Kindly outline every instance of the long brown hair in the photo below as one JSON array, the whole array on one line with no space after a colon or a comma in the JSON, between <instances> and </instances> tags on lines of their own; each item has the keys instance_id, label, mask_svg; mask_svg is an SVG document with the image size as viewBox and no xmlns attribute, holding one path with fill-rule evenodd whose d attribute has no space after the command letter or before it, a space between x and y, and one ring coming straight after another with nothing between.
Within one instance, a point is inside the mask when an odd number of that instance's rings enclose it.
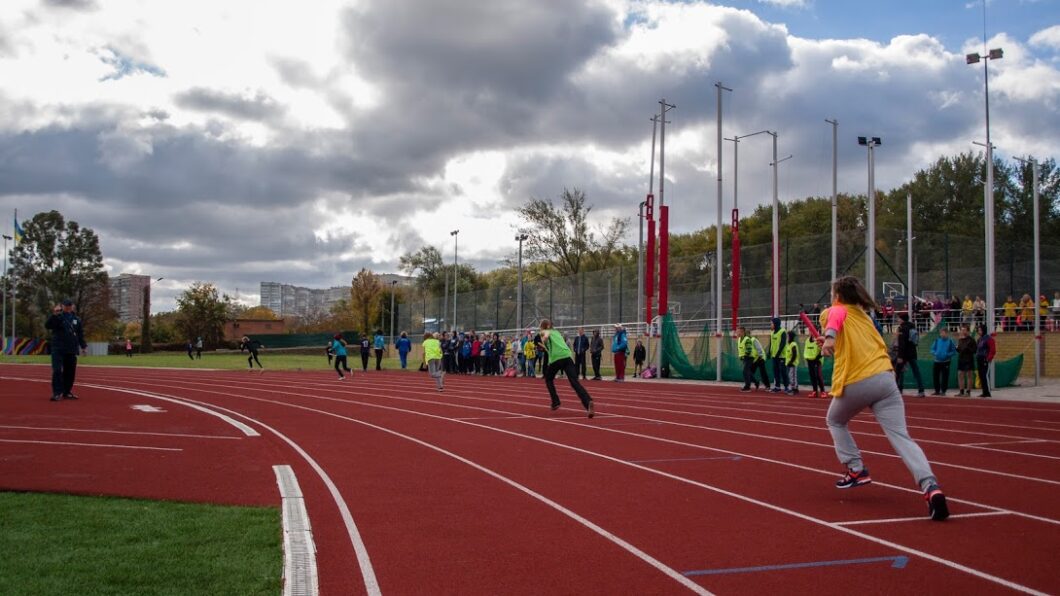
<instances>
[{"instance_id":1,"label":"long brown hair","mask_svg":"<svg viewBox=\"0 0 1060 596\"><path fill-rule=\"evenodd\" d=\"M551 329L552 328L552 324L550 320L548 319L542 319L540 323L540 328L543 330Z\"/></svg>"},{"instance_id":2,"label":"long brown hair","mask_svg":"<svg viewBox=\"0 0 1060 596\"><path fill-rule=\"evenodd\" d=\"M871 311L876 309L877 305L875 301L857 278L853 276L844 276L835 280L832 285L832 291L834 295L841 303L849 305L856 305L867 311Z\"/></svg>"}]
</instances>

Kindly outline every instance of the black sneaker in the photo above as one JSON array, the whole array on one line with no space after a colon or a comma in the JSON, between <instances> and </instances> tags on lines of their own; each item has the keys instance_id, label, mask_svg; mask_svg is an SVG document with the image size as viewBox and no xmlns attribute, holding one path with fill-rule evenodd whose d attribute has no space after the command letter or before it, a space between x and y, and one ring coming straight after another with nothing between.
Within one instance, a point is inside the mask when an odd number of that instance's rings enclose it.
<instances>
[{"instance_id":1,"label":"black sneaker","mask_svg":"<svg viewBox=\"0 0 1060 596\"><path fill-rule=\"evenodd\" d=\"M594 417L595 413L594 403L591 400L588 405L587 412L588 410L588 418L591 418L590 419Z\"/></svg>"},{"instance_id":2,"label":"black sneaker","mask_svg":"<svg viewBox=\"0 0 1060 596\"><path fill-rule=\"evenodd\" d=\"M862 469L860 472L856 473L848 469L847 473L840 479L836 481L835 486L840 489L846 489L860 486L868 484L872 482L868 469Z\"/></svg>"},{"instance_id":3,"label":"black sneaker","mask_svg":"<svg viewBox=\"0 0 1060 596\"><path fill-rule=\"evenodd\" d=\"M72 400L77 400L78 398L75 394L71 393L67 393L62 396L64 400L65 399Z\"/></svg>"},{"instance_id":4,"label":"black sneaker","mask_svg":"<svg viewBox=\"0 0 1060 596\"><path fill-rule=\"evenodd\" d=\"M925 492L925 499L928 504L929 515L932 520L938 521L942 521L948 518L949 512L945 496L937 485L931 485Z\"/></svg>"},{"instance_id":5,"label":"black sneaker","mask_svg":"<svg viewBox=\"0 0 1060 596\"><path fill-rule=\"evenodd\" d=\"M553 411L558 410L561 404L558 402L551 404L550 409Z\"/></svg>"},{"instance_id":6,"label":"black sneaker","mask_svg":"<svg viewBox=\"0 0 1060 596\"><path fill-rule=\"evenodd\" d=\"M749 387L745 387L740 389L740 392L750 392L753 390Z\"/></svg>"},{"instance_id":7,"label":"black sneaker","mask_svg":"<svg viewBox=\"0 0 1060 596\"><path fill-rule=\"evenodd\" d=\"M58 394L54 395L50 398L50 401L57 402L63 400L62 395Z\"/></svg>"}]
</instances>

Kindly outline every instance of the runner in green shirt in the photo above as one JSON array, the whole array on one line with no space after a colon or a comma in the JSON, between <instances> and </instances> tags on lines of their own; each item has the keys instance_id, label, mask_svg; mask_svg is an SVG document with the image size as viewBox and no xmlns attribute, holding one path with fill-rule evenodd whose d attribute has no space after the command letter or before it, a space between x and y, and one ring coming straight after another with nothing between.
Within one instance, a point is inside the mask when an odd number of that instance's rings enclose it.
<instances>
[{"instance_id":1,"label":"runner in green shirt","mask_svg":"<svg viewBox=\"0 0 1060 596\"><path fill-rule=\"evenodd\" d=\"M552 328L551 320L543 319L541 323L541 330L542 342L548 357L548 363L544 372L544 379L551 398L551 410L557 410L561 404L554 382L556 374L560 371L564 372L572 388L578 396L588 413L588 418L593 418L595 413L592 398L578 380L577 368L572 360L572 352L560 332Z\"/></svg>"}]
</instances>

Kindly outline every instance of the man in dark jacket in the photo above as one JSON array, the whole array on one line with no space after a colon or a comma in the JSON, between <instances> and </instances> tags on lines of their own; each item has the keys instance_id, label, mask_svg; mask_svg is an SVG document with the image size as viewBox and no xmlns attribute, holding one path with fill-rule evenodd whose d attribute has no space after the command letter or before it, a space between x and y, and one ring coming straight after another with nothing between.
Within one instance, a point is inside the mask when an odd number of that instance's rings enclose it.
<instances>
[{"instance_id":1,"label":"man in dark jacket","mask_svg":"<svg viewBox=\"0 0 1060 596\"><path fill-rule=\"evenodd\" d=\"M585 335L583 327L578 329L578 334L573 341L573 350L575 357L575 365L578 372L583 380L587 379L586 368L586 356L590 346L589 338Z\"/></svg>"},{"instance_id":2,"label":"man in dark jacket","mask_svg":"<svg viewBox=\"0 0 1060 596\"><path fill-rule=\"evenodd\" d=\"M916 382L918 392L917 397L925 397L924 386L917 358L917 347L919 336L907 313L901 313L899 317L901 321L898 332L898 337L896 367L896 380L899 390L902 391L904 383L904 371L907 365L912 371Z\"/></svg>"},{"instance_id":3,"label":"man in dark jacket","mask_svg":"<svg viewBox=\"0 0 1060 596\"><path fill-rule=\"evenodd\" d=\"M52 332L50 348L52 368L52 394L51 401L59 401L63 399L78 399L72 392L75 377L78 353L84 353L87 347L83 334L82 321L75 315L73 302L69 299L64 299L61 305L56 305L44 326Z\"/></svg>"},{"instance_id":4,"label":"man in dark jacket","mask_svg":"<svg viewBox=\"0 0 1060 596\"><path fill-rule=\"evenodd\" d=\"M600 371L602 352L604 348L604 343L601 335L599 329L594 329L592 338L590 344L590 350L591 362L594 373L593 380L601 380Z\"/></svg>"}]
</instances>

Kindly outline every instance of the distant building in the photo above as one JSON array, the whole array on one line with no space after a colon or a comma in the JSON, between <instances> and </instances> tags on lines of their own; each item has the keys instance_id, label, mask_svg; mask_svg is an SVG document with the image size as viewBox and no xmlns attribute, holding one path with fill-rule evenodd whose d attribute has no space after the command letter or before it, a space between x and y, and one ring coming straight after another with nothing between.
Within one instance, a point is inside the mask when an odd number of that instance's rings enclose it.
<instances>
[{"instance_id":1,"label":"distant building","mask_svg":"<svg viewBox=\"0 0 1060 596\"><path fill-rule=\"evenodd\" d=\"M349 299L350 287L334 287L326 289L315 289L274 282L261 282L260 291L260 305L267 307L280 317L293 316L306 316L314 312L327 312L338 300Z\"/></svg>"},{"instance_id":2,"label":"distant building","mask_svg":"<svg viewBox=\"0 0 1060 596\"><path fill-rule=\"evenodd\" d=\"M151 279L149 275L122 274L108 279L109 291L109 306L117 315L120 321L125 322L137 321L143 319L143 309L144 289L149 286Z\"/></svg>"}]
</instances>

